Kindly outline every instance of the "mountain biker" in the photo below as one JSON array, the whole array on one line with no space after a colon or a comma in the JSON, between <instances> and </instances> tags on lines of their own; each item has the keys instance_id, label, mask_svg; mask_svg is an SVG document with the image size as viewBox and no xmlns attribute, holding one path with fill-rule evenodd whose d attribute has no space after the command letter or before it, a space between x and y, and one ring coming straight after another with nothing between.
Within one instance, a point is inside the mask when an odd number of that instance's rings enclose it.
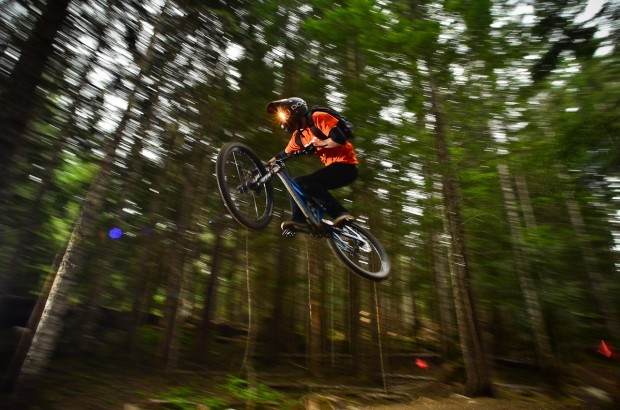
<instances>
[{"instance_id":1,"label":"mountain biker","mask_svg":"<svg viewBox=\"0 0 620 410\"><path fill-rule=\"evenodd\" d=\"M268 162L283 158L309 144L315 147L314 155L318 156L326 166L315 172L294 179L306 193L315 198L325 206L326 213L332 217L335 226L341 226L355 218L330 194L329 190L340 188L351 184L357 177L358 173L357 166L358 162L353 145L345 139L336 127L338 120L327 112L314 111L311 118L315 125L327 138L323 139L317 138L309 126L307 116L309 112L307 103L297 96L270 102L267 106L267 112L276 115L281 122L281 127L285 132L290 133L291 137L285 149ZM304 215L295 202L291 198L292 220L284 221L281 225L282 231L293 230L302 230L307 226Z\"/></svg>"}]
</instances>

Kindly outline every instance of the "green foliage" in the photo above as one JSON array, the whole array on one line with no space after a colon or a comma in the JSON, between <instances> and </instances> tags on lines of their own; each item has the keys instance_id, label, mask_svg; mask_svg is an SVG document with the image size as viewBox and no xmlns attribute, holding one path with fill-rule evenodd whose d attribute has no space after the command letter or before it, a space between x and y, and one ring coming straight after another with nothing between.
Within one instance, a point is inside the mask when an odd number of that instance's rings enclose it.
<instances>
[{"instance_id":1,"label":"green foliage","mask_svg":"<svg viewBox=\"0 0 620 410\"><path fill-rule=\"evenodd\" d=\"M189 387L185 386L175 386L177 387L172 387L156 395L155 398L164 401L166 406L174 409L183 410L192 410L197 408L197 405L202 405L212 410L218 410L227 408L225 400L215 397L210 397L208 398L202 397L200 393Z\"/></svg>"},{"instance_id":2,"label":"green foliage","mask_svg":"<svg viewBox=\"0 0 620 410\"><path fill-rule=\"evenodd\" d=\"M86 162L74 156L68 156L63 163L63 166L56 171L55 178L59 185L68 191L74 190L79 191L83 190L84 185L90 183L93 179L98 168L97 164L90 162Z\"/></svg>"},{"instance_id":3,"label":"green foliage","mask_svg":"<svg viewBox=\"0 0 620 410\"><path fill-rule=\"evenodd\" d=\"M327 7L321 10L322 14L320 18L305 21L304 28L310 35L319 37L324 41L331 43L332 47L343 48L350 46L350 41L354 39L359 43L358 46L363 46L365 50L374 49L381 46L377 43L377 35L381 35L385 24L385 17L375 5L374 0L353 0L348 2L343 6ZM347 30L342 30L343 27L347 27ZM375 47L371 47L374 43Z\"/></svg>"},{"instance_id":4,"label":"green foliage","mask_svg":"<svg viewBox=\"0 0 620 410\"><path fill-rule=\"evenodd\" d=\"M282 396L277 392L264 384L258 383L255 384L243 379L229 375L226 385L223 387L234 397L246 401L256 403L277 402L282 400Z\"/></svg>"},{"instance_id":5,"label":"green foliage","mask_svg":"<svg viewBox=\"0 0 620 410\"><path fill-rule=\"evenodd\" d=\"M608 62L598 61L585 65L584 69L569 79L565 87L552 89L548 104L554 108L553 113L549 118L557 137L558 154L563 161L573 163L580 167L586 164L591 166L596 164L605 170L612 170L617 169L620 162L620 149L618 149L617 136L620 130L620 108L618 104L620 97L620 84L615 79L620 72L613 59Z\"/></svg>"},{"instance_id":6,"label":"green foliage","mask_svg":"<svg viewBox=\"0 0 620 410\"><path fill-rule=\"evenodd\" d=\"M167 332L184 338L176 341L182 357L208 300L205 290L211 279L216 286L211 319L216 322L244 323L248 311L257 316L259 342L290 338L291 353L306 352L305 298L298 297L314 277L305 259L309 247L320 253L326 250L323 242L279 239L278 223L288 215L286 193L277 190L277 213L270 228L256 233L228 225L218 280L213 279L215 233L209 231L211 221L228 223L213 177L214 156L224 141L243 140L265 159L282 149L287 137L265 112L266 101L286 95L299 95L320 105L332 98L342 103L358 134L354 142L361 162L358 181L335 194L351 200L350 210L366 220L393 258L394 276L379 288L382 301L390 310L386 329L435 320L437 301L433 250L447 261L449 239L444 234L442 178L446 170L438 165L434 143L438 133L430 99L431 74L444 115L452 168L458 178L461 216L477 305L489 316L507 311L520 336L513 341L516 349L530 346L528 317L515 271L513 244L521 244L541 300L556 344L585 338L604 321L590 292L582 251L595 255L606 279L615 271L607 216L617 214L617 195L600 187L593 193L590 186L617 172L620 165L620 83L617 56L590 59L597 42L592 37L593 31L567 23L585 1L531 2L538 17L536 28L512 17L514 3L487 0L409 1L217 1L172 1L165 34L156 35L158 57L152 67L139 66L146 49L132 62L115 23L97 40L75 23L74 34L59 37L59 51L69 39L84 36L85 44L106 44L93 61L122 61L90 69L83 78L111 77L110 83L76 86L88 64L85 54L68 59L57 51L63 70L50 64L49 85L39 85L39 93L54 93L54 112L35 121L33 131L46 137L22 148L17 178L5 200L0 259L10 261L20 233L32 227L37 232L23 266L44 272L69 236L98 168L101 151L122 108L113 109L103 103L109 96L125 102L134 88L140 109L132 111L114 162L104 203L96 212L100 223L122 225L127 236L104 249L99 241L84 241L86 260L69 297L99 305L168 315L171 298L182 295L179 306L191 315L182 331L141 326L135 356L148 363ZM327 289L327 277L345 281L348 273L326 256L320 269L321 319L345 346L359 341L349 339L349 295L362 305L368 304L366 282L355 295L338 283ZM523 238L512 237L496 169L499 160L528 181L535 226L523 230ZM280 396L268 387L231 376L222 388L237 399L256 402L280 401ZM569 189L583 210L588 231L583 238L576 237L562 191ZM160 397L181 408L205 402L197 391L181 387L164 391ZM149 28L139 36L146 41L156 26L154 11L143 11L134 26ZM284 336L272 334L265 327L280 307ZM306 157L290 167L297 176L321 165ZM538 64L545 80L531 86L523 74ZM493 139L490 122L507 129L507 142ZM576 176L571 184L561 185L556 174L566 167ZM66 138L60 163L49 163L60 138ZM44 195L36 218L25 213L40 192ZM495 10L509 10L502 24L494 24ZM415 340L410 328L399 330L399 340ZM243 50L239 56L227 55L223 50L231 44ZM501 338L502 323L487 327L490 334ZM54 180L42 188L41 173L49 171ZM1 274L24 280L8 265ZM63 112L78 95L76 112ZM545 56L537 63L522 58L526 55ZM617 289L605 282L613 297ZM134 84L140 71L142 84Z\"/></svg>"},{"instance_id":7,"label":"green foliage","mask_svg":"<svg viewBox=\"0 0 620 410\"><path fill-rule=\"evenodd\" d=\"M61 245L66 242L73 228L72 221L77 217L79 210L79 204L75 203L70 203L66 209L66 214L61 217L50 216L49 225L49 230L51 233L50 238L52 238L57 245Z\"/></svg>"},{"instance_id":8,"label":"green foliage","mask_svg":"<svg viewBox=\"0 0 620 410\"><path fill-rule=\"evenodd\" d=\"M468 44L477 52L483 51L488 45L490 27L493 21L493 17L491 13L491 8L493 4L492 0L447 0L445 6L446 10L450 12L457 12L462 15L467 27L469 33L468 40Z\"/></svg>"}]
</instances>

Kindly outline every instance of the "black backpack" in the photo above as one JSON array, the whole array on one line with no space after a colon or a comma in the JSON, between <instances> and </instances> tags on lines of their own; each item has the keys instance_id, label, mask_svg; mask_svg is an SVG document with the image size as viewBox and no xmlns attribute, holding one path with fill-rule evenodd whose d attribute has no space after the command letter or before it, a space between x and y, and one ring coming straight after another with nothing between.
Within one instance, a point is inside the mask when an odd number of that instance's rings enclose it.
<instances>
[{"instance_id":1,"label":"black backpack","mask_svg":"<svg viewBox=\"0 0 620 410\"><path fill-rule=\"evenodd\" d=\"M334 129L340 134L336 136L336 139L332 138L336 142L343 144L348 140L354 138L353 125L350 121L335 110L329 107L316 106L309 110L306 116L308 126L316 138L323 140L329 137L316 127L312 118L312 114L318 111L328 113L339 121Z\"/></svg>"}]
</instances>

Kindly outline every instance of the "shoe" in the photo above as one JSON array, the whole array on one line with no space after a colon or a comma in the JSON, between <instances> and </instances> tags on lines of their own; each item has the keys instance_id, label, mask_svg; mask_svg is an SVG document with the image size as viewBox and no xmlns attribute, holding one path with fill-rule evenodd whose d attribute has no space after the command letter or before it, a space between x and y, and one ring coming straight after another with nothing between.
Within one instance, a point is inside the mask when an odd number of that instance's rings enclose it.
<instances>
[{"instance_id":1,"label":"shoe","mask_svg":"<svg viewBox=\"0 0 620 410\"><path fill-rule=\"evenodd\" d=\"M307 223L303 222L291 220L290 221L286 221L282 222L281 227L282 231L290 230L299 231L303 231L307 229Z\"/></svg>"},{"instance_id":2,"label":"shoe","mask_svg":"<svg viewBox=\"0 0 620 410\"><path fill-rule=\"evenodd\" d=\"M339 228L350 222L354 221L355 217L347 213L344 213L333 219L333 225Z\"/></svg>"}]
</instances>

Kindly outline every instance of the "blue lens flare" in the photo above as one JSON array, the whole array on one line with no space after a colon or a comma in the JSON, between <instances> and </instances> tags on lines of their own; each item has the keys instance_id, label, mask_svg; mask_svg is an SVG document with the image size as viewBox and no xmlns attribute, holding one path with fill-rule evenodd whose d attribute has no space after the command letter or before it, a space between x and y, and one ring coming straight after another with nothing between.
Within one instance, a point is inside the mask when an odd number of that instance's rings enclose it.
<instances>
[{"instance_id":1,"label":"blue lens flare","mask_svg":"<svg viewBox=\"0 0 620 410\"><path fill-rule=\"evenodd\" d=\"M123 231L120 228L116 227L114 228L112 228L109 232L109 237L113 239L118 239L123 235Z\"/></svg>"}]
</instances>

